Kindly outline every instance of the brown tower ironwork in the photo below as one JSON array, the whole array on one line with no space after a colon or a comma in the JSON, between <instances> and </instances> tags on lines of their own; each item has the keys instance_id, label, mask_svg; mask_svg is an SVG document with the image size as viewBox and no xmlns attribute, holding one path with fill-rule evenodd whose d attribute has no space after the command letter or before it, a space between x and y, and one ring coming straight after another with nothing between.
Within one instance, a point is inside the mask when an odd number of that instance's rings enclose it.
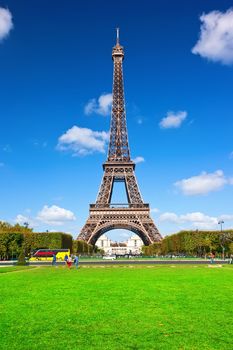
<instances>
[{"instance_id":1,"label":"brown tower ironwork","mask_svg":"<svg viewBox=\"0 0 233 350\"><path fill-rule=\"evenodd\" d=\"M96 203L90 205L89 216L78 237L79 240L83 240L93 245L101 235L112 229L127 229L137 234L143 241L145 246L161 240L161 236L150 215L149 204L144 203L141 195L139 189L134 172L135 168L135 163L131 160L128 139L126 120L122 64L124 57L124 51L119 42L119 29L117 29L117 40L112 52L112 57L114 65L113 82L113 95L111 119L110 137L107 161L103 164L104 174L97 198ZM124 182L128 203L111 203L112 194L114 183L119 181Z\"/></svg>"}]
</instances>

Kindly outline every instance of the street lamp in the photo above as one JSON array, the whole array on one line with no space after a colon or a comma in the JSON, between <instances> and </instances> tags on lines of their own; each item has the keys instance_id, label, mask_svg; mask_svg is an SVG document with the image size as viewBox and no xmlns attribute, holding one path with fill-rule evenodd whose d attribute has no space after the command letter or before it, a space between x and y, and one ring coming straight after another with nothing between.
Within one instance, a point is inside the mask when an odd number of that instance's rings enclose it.
<instances>
[{"instance_id":1,"label":"street lamp","mask_svg":"<svg viewBox=\"0 0 233 350\"><path fill-rule=\"evenodd\" d=\"M224 223L223 219L222 221L221 219L218 223L220 225L221 233L222 231L222 226Z\"/></svg>"},{"instance_id":2,"label":"street lamp","mask_svg":"<svg viewBox=\"0 0 233 350\"><path fill-rule=\"evenodd\" d=\"M225 259L225 252L224 241L222 235L222 225L225 223L223 222L225 221L221 220L217 223L220 225L221 235L220 242L222 249L222 255L224 261Z\"/></svg>"}]
</instances>

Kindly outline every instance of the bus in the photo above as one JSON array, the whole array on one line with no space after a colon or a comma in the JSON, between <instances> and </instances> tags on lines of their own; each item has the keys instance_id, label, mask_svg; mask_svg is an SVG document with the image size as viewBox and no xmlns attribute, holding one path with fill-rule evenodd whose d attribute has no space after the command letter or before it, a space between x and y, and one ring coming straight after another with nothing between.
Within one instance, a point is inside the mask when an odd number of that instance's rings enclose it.
<instances>
[{"instance_id":1,"label":"bus","mask_svg":"<svg viewBox=\"0 0 233 350\"><path fill-rule=\"evenodd\" d=\"M58 261L64 261L65 256L68 255L69 257L70 253L70 249L37 249L32 252L29 261L52 261L53 256L55 253L57 260Z\"/></svg>"}]
</instances>

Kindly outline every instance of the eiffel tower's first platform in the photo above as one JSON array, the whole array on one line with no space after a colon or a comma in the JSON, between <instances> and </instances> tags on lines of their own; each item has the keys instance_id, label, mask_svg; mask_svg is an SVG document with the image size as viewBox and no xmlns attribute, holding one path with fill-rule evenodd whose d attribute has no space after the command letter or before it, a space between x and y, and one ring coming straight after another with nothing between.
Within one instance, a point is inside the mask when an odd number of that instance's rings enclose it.
<instances>
[{"instance_id":1,"label":"eiffel tower's first platform","mask_svg":"<svg viewBox=\"0 0 233 350\"><path fill-rule=\"evenodd\" d=\"M103 164L104 174L95 205L90 203L89 216L77 239L82 240L94 245L98 238L107 231L114 229L127 229L135 233L141 238L145 245L148 245L161 240L162 238L150 215L150 211L149 204L143 202L136 179L134 171L135 169L135 163L131 160L128 139L124 96L123 75L122 65L124 57L124 51L119 42L119 30L117 30L117 41L112 51L112 57L114 65L113 86L113 96L109 148L107 161ZM123 204L119 203L115 204L111 202L112 192L114 183L119 181L124 182L128 203Z\"/></svg>"}]
</instances>

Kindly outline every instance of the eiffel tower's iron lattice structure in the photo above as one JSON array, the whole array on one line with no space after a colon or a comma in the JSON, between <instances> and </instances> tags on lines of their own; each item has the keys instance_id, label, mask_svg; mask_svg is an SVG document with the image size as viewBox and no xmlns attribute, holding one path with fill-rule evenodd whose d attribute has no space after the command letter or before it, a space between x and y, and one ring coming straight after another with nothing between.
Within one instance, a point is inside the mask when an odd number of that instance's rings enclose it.
<instances>
[{"instance_id":1,"label":"eiffel tower's iron lattice structure","mask_svg":"<svg viewBox=\"0 0 233 350\"><path fill-rule=\"evenodd\" d=\"M117 41L112 51L112 57L114 65L113 84L113 96L109 148L107 161L103 164L104 174L97 198L96 203L90 205L89 216L78 237L79 240L83 240L93 245L101 235L112 229L128 229L135 233L141 238L145 245L148 245L161 240L161 236L150 215L149 204L144 203L141 195L139 189L134 172L135 168L135 163L131 160L128 139L124 96L123 75L122 64L124 57L124 51L119 42L119 30L117 30ZM128 201L126 204L111 204L113 186L116 181L124 182Z\"/></svg>"}]
</instances>

